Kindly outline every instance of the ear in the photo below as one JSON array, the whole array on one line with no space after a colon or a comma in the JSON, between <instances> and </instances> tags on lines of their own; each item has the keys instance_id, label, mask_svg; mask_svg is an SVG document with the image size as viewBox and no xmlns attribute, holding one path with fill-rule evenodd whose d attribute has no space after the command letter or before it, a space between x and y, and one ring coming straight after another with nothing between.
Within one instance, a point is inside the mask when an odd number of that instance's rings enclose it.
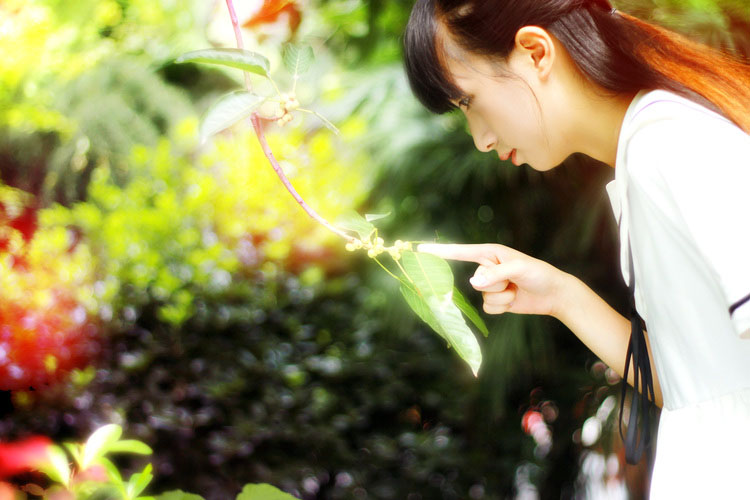
<instances>
[{"instance_id":1,"label":"ear","mask_svg":"<svg viewBox=\"0 0 750 500\"><path fill-rule=\"evenodd\" d=\"M514 55L520 58L520 63L526 65L528 69L533 70L543 80L548 78L556 57L556 50L551 36L545 29L535 26L525 26L518 30L516 34L515 41Z\"/></svg>"}]
</instances>

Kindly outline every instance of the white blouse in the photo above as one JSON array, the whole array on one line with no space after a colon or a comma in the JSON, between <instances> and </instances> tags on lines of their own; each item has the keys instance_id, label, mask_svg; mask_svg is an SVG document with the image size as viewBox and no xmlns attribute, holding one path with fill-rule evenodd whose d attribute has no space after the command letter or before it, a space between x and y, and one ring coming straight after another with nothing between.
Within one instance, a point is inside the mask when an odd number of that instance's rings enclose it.
<instances>
[{"instance_id":1,"label":"white blouse","mask_svg":"<svg viewBox=\"0 0 750 500\"><path fill-rule=\"evenodd\" d=\"M619 139L614 180L607 187L616 218L620 223L622 275L629 283L628 248L632 249L635 274L637 309L646 322L656 372L662 391L664 404L659 425L651 498L750 498L750 136L728 120L702 106L667 91L641 91L631 103L624 120Z\"/></svg>"}]
</instances>

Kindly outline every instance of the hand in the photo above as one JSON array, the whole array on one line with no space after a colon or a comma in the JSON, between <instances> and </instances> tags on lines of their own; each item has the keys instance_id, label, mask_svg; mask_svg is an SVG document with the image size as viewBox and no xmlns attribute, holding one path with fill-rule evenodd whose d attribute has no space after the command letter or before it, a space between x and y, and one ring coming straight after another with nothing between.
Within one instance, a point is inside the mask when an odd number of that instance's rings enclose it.
<instances>
[{"instance_id":1,"label":"hand","mask_svg":"<svg viewBox=\"0 0 750 500\"><path fill-rule=\"evenodd\" d=\"M536 314L557 316L567 275L558 269L542 261L505 246L496 244L463 245L457 244L423 244L418 246L418 251L433 254L446 259L474 262L480 264L470 282L475 289L483 293L484 302L483 309L487 314L502 314L508 312L520 314Z\"/></svg>"}]
</instances>

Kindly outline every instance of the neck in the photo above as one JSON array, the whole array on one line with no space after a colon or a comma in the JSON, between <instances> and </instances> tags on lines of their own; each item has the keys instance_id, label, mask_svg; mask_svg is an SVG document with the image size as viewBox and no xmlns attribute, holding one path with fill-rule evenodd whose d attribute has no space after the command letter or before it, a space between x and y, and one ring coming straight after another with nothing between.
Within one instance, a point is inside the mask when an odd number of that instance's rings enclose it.
<instances>
[{"instance_id":1,"label":"neck","mask_svg":"<svg viewBox=\"0 0 750 500\"><path fill-rule=\"evenodd\" d=\"M634 93L624 95L606 96L603 92L599 92L587 85L585 90L576 94L575 102L571 102L571 113L570 144L574 146L576 151L583 153L611 167L615 166L620 133L626 112L634 97Z\"/></svg>"}]
</instances>

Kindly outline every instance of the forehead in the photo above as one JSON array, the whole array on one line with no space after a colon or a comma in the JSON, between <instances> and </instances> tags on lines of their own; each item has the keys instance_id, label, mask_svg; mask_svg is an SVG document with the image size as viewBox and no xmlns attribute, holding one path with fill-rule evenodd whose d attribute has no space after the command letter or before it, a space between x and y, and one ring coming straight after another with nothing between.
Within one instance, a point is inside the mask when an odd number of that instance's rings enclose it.
<instances>
[{"instance_id":1,"label":"forehead","mask_svg":"<svg viewBox=\"0 0 750 500\"><path fill-rule=\"evenodd\" d=\"M436 40L440 61L448 78L458 85L462 82L467 82L479 79L497 78L507 72L505 64L501 61L482 55L471 52L461 47L450 35L444 27L439 27L436 34Z\"/></svg>"},{"instance_id":2,"label":"forehead","mask_svg":"<svg viewBox=\"0 0 750 500\"><path fill-rule=\"evenodd\" d=\"M451 79L453 83L463 91L474 89L478 86L491 85L498 84L508 76L508 72L503 63L497 61L493 61L486 57L469 53L464 50L459 53L447 54L443 62L447 74Z\"/></svg>"}]
</instances>

